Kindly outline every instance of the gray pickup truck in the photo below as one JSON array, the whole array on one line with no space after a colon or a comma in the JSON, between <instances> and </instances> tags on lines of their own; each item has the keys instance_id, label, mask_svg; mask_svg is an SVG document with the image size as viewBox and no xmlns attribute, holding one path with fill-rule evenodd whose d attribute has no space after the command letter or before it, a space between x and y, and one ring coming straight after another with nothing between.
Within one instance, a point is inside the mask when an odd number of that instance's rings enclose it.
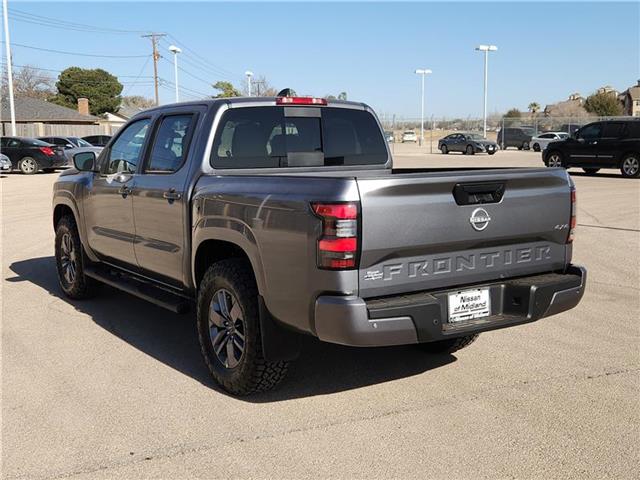
<instances>
[{"instance_id":1,"label":"gray pickup truck","mask_svg":"<svg viewBox=\"0 0 640 480\"><path fill-rule=\"evenodd\" d=\"M288 365L301 351L301 334L313 335L323 341L354 346L417 345L429 352L453 352L473 342L480 332L532 322L576 306L585 292L586 269L571 264L575 211L575 189L566 171L558 168L478 169L392 169L392 158L376 115L366 104L285 96L272 98L234 98L168 105L142 112L126 124L97 157L91 152L75 155L74 168L61 174L52 192L56 263L61 288L72 300L90 297L100 283L108 284L179 313L195 305L197 330L204 359L215 380L226 390L237 395L270 389L284 377Z\"/></svg>"}]
</instances>

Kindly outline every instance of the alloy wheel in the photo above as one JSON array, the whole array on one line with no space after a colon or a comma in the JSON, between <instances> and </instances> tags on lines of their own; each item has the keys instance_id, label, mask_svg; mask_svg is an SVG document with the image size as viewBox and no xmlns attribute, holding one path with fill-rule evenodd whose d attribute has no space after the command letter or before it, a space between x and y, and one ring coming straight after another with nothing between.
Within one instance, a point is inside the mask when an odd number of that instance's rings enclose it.
<instances>
[{"instance_id":1,"label":"alloy wheel","mask_svg":"<svg viewBox=\"0 0 640 480\"><path fill-rule=\"evenodd\" d=\"M624 159L622 167L624 173L628 176L636 176L640 168L640 161L637 157L633 156L629 156Z\"/></svg>"},{"instance_id":2,"label":"alloy wheel","mask_svg":"<svg viewBox=\"0 0 640 480\"><path fill-rule=\"evenodd\" d=\"M559 154L554 153L549 157L548 162L548 166L551 167L562 167L562 160Z\"/></svg>"},{"instance_id":3,"label":"alloy wheel","mask_svg":"<svg viewBox=\"0 0 640 480\"><path fill-rule=\"evenodd\" d=\"M209 332L211 344L214 352L219 361L227 368L234 368L239 364L244 354L245 348L245 324L242 311L238 302L234 295L226 289L219 289L214 293L209 306Z\"/></svg>"},{"instance_id":4,"label":"alloy wheel","mask_svg":"<svg viewBox=\"0 0 640 480\"><path fill-rule=\"evenodd\" d=\"M77 271L77 261L76 250L70 233L64 233L61 240L60 249L60 262L63 276L69 286L75 282Z\"/></svg>"},{"instance_id":5,"label":"alloy wheel","mask_svg":"<svg viewBox=\"0 0 640 480\"><path fill-rule=\"evenodd\" d=\"M22 160L20 165L20 169L23 173L28 174L34 173L37 169L37 166L35 162L36 161L31 158L26 158Z\"/></svg>"}]
</instances>

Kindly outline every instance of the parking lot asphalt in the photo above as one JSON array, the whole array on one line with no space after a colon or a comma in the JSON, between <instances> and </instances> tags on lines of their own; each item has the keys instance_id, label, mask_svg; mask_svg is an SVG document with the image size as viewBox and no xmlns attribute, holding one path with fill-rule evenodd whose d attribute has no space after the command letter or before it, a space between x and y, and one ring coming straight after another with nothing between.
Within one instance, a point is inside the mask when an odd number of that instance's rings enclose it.
<instances>
[{"instance_id":1,"label":"parking lot asphalt","mask_svg":"<svg viewBox=\"0 0 640 480\"><path fill-rule=\"evenodd\" d=\"M623 179L616 170L592 177L574 171L578 194L578 225L573 261L589 268L588 288L581 304L574 310L528 325L484 334L471 346L453 355L429 356L412 347L360 349L323 344L310 338L284 384L275 392L247 398L233 398L215 387L200 356L192 315L179 316L107 287L91 301L72 302L62 297L55 274L50 198L56 174L6 175L0 178L2 205L2 479L75 478L525 478L636 478L640 457L640 332L640 181ZM500 151L494 156L424 155L417 146L394 145L396 166L540 166L539 153Z\"/></svg>"}]
</instances>

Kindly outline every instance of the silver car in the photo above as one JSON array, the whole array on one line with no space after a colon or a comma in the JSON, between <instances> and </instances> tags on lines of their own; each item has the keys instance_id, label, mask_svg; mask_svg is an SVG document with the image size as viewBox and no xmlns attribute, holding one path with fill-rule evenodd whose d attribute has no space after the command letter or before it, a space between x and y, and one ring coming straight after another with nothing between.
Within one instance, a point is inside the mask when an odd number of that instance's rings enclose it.
<instances>
[{"instance_id":1,"label":"silver car","mask_svg":"<svg viewBox=\"0 0 640 480\"><path fill-rule=\"evenodd\" d=\"M12 169L12 165L10 159L5 155L0 153L0 171L9 171Z\"/></svg>"},{"instance_id":2,"label":"silver car","mask_svg":"<svg viewBox=\"0 0 640 480\"><path fill-rule=\"evenodd\" d=\"M73 136L69 137L63 136L49 136L45 137L38 137L38 139L62 148L67 159L71 166L73 163L73 156L78 153L93 152L97 155L101 152L102 148L94 146L81 138Z\"/></svg>"}]
</instances>

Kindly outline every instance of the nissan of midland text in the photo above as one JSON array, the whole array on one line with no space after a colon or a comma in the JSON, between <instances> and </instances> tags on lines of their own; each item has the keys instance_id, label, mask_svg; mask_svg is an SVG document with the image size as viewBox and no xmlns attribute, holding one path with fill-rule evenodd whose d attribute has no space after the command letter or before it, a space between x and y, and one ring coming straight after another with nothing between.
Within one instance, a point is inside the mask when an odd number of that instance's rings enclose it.
<instances>
[{"instance_id":1,"label":"nissan of midland text","mask_svg":"<svg viewBox=\"0 0 640 480\"><path fill-rule=\"evenodd\" d=\"M141 112L120 129L98 156L92 151L74 156L74 168L62 173L54 186L53 205L56 262L60 286L70 299L86 299L97 293L100 284L108 284L178 313L193 311L203 358L214 379L227 391L239 395L268 390L283 380L289 364L299 355L304 334L329 342L359 347L415 344L429 353L454 352L472 343L481 332L524 324L571 309L579 303L585 290L586 269L571 262L576 216L576 191L565 169L557 168L394 169L385 136L372 109L361 103L282 95L268 98L232 98L168 105Z\"/></svg>"}]
</instances>

